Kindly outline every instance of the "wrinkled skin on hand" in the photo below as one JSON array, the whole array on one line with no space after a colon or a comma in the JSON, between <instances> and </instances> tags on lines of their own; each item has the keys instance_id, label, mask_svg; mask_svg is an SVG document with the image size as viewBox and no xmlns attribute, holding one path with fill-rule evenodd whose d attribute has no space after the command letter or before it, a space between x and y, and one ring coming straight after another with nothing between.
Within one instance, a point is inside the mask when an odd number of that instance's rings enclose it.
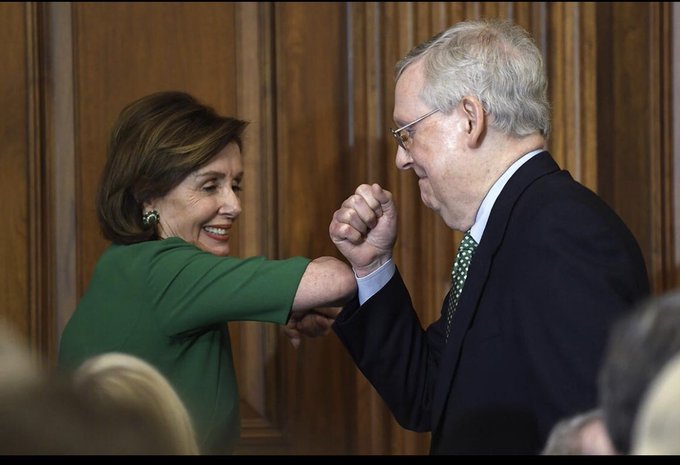
<instances>
[{"instance_id":1,"label":"wrinkled skin on hand","mask_svg":"<svg viewBox=\"0 0 680 465\"><path fill-rule=\"evenodd\" d=\"M362 184L356 189L354 194L347 198L333 216L329 229L329 234L332 241L349 262L358 277L366 276L377 269L391 258L392 252L397 237L397 212L392 199L392 194L377 184Z\"/></svg>"}]
</instances>

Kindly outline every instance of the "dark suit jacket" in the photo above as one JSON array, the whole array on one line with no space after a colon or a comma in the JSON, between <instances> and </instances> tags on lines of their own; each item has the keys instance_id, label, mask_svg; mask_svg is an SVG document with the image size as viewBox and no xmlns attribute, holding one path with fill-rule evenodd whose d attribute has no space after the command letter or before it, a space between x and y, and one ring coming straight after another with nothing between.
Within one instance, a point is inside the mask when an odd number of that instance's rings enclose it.
<instances>
[{"instance_id":1,"label":"dark suit jacket","mask_svg":"<svg viewBox=\"0 0 680 465\"><path fill-rule=\"evenodd\" d=\"M373 385L400 424L411 431L432 431L431 454L538 454L557 420L595 407L597 403L597 373L612 322L650 292L647 274L640 248L625 224L599 197L572 179L569 173L560 169L547 151L530 159L511 177L494 204L486 228L472 260L453 322L448 344L444 345L444 317L423 330L398 270L388 284L361 307L356 300L343 309L333 328L362 372Z\"/></svg>"}]
</instances>

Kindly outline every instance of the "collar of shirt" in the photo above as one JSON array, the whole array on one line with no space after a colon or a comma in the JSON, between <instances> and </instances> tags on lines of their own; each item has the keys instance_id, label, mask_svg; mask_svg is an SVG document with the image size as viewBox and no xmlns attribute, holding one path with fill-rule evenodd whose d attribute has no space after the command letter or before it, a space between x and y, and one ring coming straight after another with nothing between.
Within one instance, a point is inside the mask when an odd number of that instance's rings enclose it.
<instances>
[{"instance_id":1,"label":"collar of shirt","mask_svg":"<svg viewBox=\"0 0 680 465\"><path fill-rule=\"evenodd\" d=\"M530 159L539 153L545 151L545 149L537 149L523 156L516 161L501 175L488 192L482 202L476 216L475 221L470 230L472 236L479 245L485 228L493 206L498 196L509 179L520 167Z\"/></svg>"}]
</instances>

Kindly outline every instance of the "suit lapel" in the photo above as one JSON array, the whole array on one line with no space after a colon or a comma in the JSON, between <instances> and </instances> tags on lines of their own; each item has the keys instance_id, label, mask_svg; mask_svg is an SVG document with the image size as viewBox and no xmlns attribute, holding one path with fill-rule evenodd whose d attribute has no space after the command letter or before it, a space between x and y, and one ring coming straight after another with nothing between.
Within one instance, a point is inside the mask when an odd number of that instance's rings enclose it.
<instances>
[{"instance_id":1,"label":"suit lapel","mask_svg":"<svg viewBox=\"0 0 680 465\"><path fill-rule=\"evenodd\" d=\"M485 286L493 258L502 241L512 208L524 190L537 179L547 174L559 171L559 167L548 152L544 151L526 162L507 182L493 206L481 240L471 261L467 276L452 325L448 343L444 349L433 401L433 429L438 425L451 389L451 384L459 363L460 353L468 328L477 310L481 294Z\"/></svg>"}]
</instances>

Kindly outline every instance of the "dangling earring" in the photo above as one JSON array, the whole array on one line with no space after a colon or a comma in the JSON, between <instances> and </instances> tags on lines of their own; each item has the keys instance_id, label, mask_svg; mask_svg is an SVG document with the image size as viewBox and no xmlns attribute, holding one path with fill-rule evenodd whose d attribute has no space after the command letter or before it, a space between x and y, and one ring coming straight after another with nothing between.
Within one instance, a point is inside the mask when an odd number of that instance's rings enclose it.
<instances>
[{"instance_id":1,"label":"dangling earring","mask_svg":"<svg viewBox=\"0 0 680 465\"><path fill-rule=\"evenodd\" d=\"M144 213L142 219L144 226L154 226L158 223L160 218L159 213L155 210L151 210L149 211Z\"/></svg>"}]
</instances>

